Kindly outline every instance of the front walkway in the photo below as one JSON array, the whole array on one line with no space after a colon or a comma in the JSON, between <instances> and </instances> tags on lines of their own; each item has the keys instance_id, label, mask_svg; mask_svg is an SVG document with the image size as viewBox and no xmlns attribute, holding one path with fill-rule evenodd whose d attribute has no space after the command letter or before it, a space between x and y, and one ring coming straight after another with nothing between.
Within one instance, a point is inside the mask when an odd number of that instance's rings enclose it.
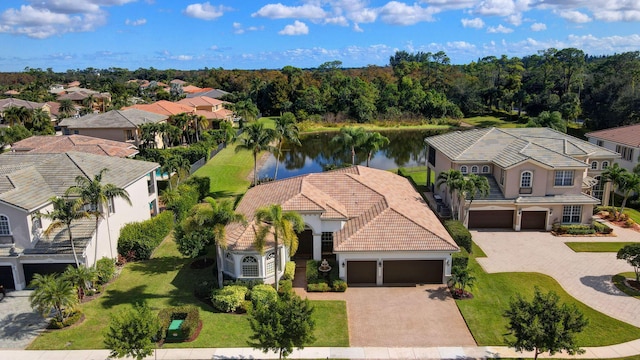
<instances>
[{"instance_id":1,"label":"front walkway","mask_svg":"<svg viewBox=\"0 0 640 360\"><path fill-rule=\"evenodd\" d=\"M596 310L624 322L640 327L640 300L626 295L617 289L611 279L613 275L623 272L633 271L632 267L622 260L618 260L615 253L576 253L563 243L568 242L640 242L640 233L608 224L613 227L617 237L556 237L547 232L479 231L471 231L474 241L486 254L487 258L475 258L487 273L506 272L539 272L553 277L570 295Z\"/></svg>"}]
</instances>

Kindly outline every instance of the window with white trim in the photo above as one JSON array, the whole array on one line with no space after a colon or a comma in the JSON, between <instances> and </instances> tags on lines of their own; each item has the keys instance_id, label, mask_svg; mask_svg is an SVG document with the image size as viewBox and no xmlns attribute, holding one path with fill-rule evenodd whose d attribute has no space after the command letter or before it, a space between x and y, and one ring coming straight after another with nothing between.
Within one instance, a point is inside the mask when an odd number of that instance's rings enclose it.
<instances>
[{"instance_id":1,"label":"window with white trim","mask_svg":"<svg viewBox=\"0 0 640 360\"><path fill-rule=\"evenodd\" d=\"M530 171L523 171L521 174L520 183L520 187L523 188L531 188L532 186L532 172Z\"/></svg>"},{"instance_id":2,"label":"window with white trim","mask_svg":"<svg viewBox=\"0 0 640 360\"><path fill-rule=\"evenodd\" d=\"M609 162L607 161L603 161L601 164L601 169L604 170L608 168L609 166Z\"/></svg>"},{"instance_id":3,"label":"window with white trim","mask_svg":"<svg viewBox=\"0 0 640 360\"><path fill-rule=\"evenodd\" d=\"M490 173L490 167L488 165L484 165L483 167L482 165L482 170L480 171L484 174Z\"/></svg>"},{"instance_id":4,"label":"window with white trim","mask_svg":"<svg viewBox=\"0 0 640 360\"><path fill-rule=\"evenodd\" d=\"M266 275L270 275L274 274L275 268L275 252L271 252L267 253L266 260Z\"/></svg>"},{"instance_id":5,"label":"window with white trim","mask_svg":"<svg viewBox=\"0 0 640 360\"><path fill-rule=\"evenodd\" d=\"M107 201L109 214L113 214L115 211L114 203L114 199L113 197L109 197Z\"/></svg>"},{"instance_id":6,"label":"window with white trim","mask_svg":"<svg viewBox=\"0 0 640 360\"><path fill-rule=\"evenodd\" d=\"M460 167L460 171L462 174L466 174L468 173L468 169L466 165L464 165Z\"/></svg>"},{"instance_id":7,"label":"window with white trim","mask_svg":"<svg viewBox=\"0 0 640 360\"><path fill-rule=\"evenodd\" d=\"M573 186L574 172L573 170L559 170L555 171L555 176L554 185L557 186Z\"/></svg>"},{"instance_id":8,"label":"window with white trim","mask_svg":"<svg viewBox=\"0 0 640 360\"><path fill-rule=\"evenodd\" d=\"M562 222L565 223L580 223L581 221L582 207L581 205L565 205L563 208L562 218Z\"/></svg>"},{"instance_id":9,"label":"window with white trim","mask_svg":"<svg viewBox=\"0 0 640 360\"><path fill-rule=\"evenodd\" d=\"M477 174L479 169L477 165L473 165L471 168L471 173L476 174Z\"/></svg>"},{"instance_id":10,"label":"window with white trim","mask_svg":"<svg viewBox=\"0 0 640 360\"><path fill-rule=\"evenodd\" d=\"M598 162L596 161L592 161L590 167L593 170L597 170L598 168Z\"/></svg>"},{"instance_id":11,"label":"window with white trim","mask_svg":"<svg viewBox=\"0 0 640 360\"><path fill-rule=\"evenodd\" d=\"M0 215L0 235L11 235L11 231L10 226L9 219L8 217L4 215Z\"/></svg>"},{"instance_id":12,"label":"window with white trim","mask_svg":"<svg viewBox=\"0 0 640 360\"><path fill-rule=\"evenodd\" d=\"M254 278L259 276L258 260L253 256L245 256L242 260L242 267L241 269L243 278L244 277L254 277Z\"/></svg>"},{"instance_id":13,"label":"window with white trim","mask_svg":"<svg viewBox=\"0 0 640 360\"><path fill-rule=\"evenodd\" d=\"M632 161L633 157L633 149L625 146L620 145L616 145L616 152L620 153L623 160Z\"/></svg>"}]
</instances>

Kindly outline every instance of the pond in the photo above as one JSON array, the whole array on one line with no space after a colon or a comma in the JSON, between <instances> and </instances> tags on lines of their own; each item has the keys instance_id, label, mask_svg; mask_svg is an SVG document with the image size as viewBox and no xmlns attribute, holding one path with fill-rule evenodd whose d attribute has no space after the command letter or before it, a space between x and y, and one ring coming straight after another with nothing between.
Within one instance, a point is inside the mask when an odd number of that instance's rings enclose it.
<instances>
[{"instance_id":1,"label":"pond","mask_svg":"<svg viewBox=\"0 0 640 360\"><path fill-rule=\"evenodd\" d=\"M335 132L322 132L318 133L301 135L301 146L283 143L283 154L280 159L277 178L281 179L316 172L320 172L351 163L351 156L350 151L341 151L340 147L335 144L331 143L331 139L339 133ZM380 131L383 135L389 138L390 142L387 146L381 149L372 156L369 167L386 170L401 167L424 166L426 161L426 147L423 140L427 137L443 133L448 130L391 130L389 131ZM276 165L276 158L271 154L266 162L259 171L259 178L273 178ZM366 154L357 152L356 163L366 165Z\"/></svg>"}]
</instances>

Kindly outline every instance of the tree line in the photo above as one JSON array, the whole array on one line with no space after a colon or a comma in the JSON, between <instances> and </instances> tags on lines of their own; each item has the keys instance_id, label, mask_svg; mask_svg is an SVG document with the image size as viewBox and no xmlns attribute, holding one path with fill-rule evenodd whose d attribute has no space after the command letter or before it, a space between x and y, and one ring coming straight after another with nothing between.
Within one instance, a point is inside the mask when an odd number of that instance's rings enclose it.
<instances>
[{"instance_id":1,"label":"tree line","mask_svg":"<svg viewBox=\"0 0 640 360\"><path fill-rule=\"evenodd\" d=\"M454 65L443 51L433 53L397 51L386 66L371 65L360 68L344 68L340 61L327 62L309 70L288 66L275 70L227 70L220 68L183 71L179 70L138 69L132 71L120 68L71 70L62 73L27 67L23 73L0 73L0 89L16 89L21 91L20 97L34 101L52 100L48 85L78 80L83 86L112 94L114 109L127 105L130 97L142 95L136 83L126 83L131 79L169 81L177 77L197 86L217 88L232 92L228 100L252 102L265 115L277 116L285 112L292 112L298 120L352 120L363 122L376 120L429 119L445 117L456 118L493 113L499 111L527 121L529 117L536 117L544 111L560 113L565 120L585 119L590 128L597 129L640 122L640 94L637 90L640 73L640 51L601 56L591 56L576 48L557 49L551 48L524 57L492 56L484 57L463 65Z\"/></svg>"}]
</instances>

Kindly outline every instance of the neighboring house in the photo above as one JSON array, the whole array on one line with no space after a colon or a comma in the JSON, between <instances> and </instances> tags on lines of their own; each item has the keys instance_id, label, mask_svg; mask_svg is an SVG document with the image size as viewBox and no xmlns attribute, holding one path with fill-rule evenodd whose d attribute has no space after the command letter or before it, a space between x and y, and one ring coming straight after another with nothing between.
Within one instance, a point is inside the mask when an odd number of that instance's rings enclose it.
<instances>
[{"instance_id":1,"label":"neighboring house","mask_svg":"<svg viewBox=\"0 0 640 360\"><path fill-rule=\"evenodd\" d=\"M168 116L142 110L130 108L126 110L112 110L105 113L90 114L77 118L67 118L59 121L59 125L64 135L78 134L105 139L130 143L139 146L142 144L142 135L140 127L144 124L151 123L159 123L166 122ZM163 146L162 138L159 134L156 138L156 144L159 148Z\"/></svg>"},{"instance_id":2,"label":"neighboring house","mask_svg":"<svg viewBox=\"0 0 640 360\"><path fill-rule=\"evenodd\" d=\"M640 163L640 124L631 125L590 132L585 135L588 138L589 142L619 153L621 157L615 161L621 167L631 171Z\"/></svg>"},{"instance_id":3,"label":"neighboring house","mask_svg":"<svg viewBox=\"0 0 640 360\"><path fill-rule=\"evenodd\" d=\"M91 107L91 109L97 112L105 112L111 101L111 94L107 92L102 93L88 89L76 87L71 87L58 94L57 101L59 102L63 100L71 100L77 107Z\"/></svg>"},{"instance_id":4,"label":"neighboring house","mask_svg":"<svg viewBox=\"0 0 640 360\"><path fill-rule=\"evenodd\" d=\"M46 103L42 103L29 101L13 98L7 98L5 99L0 99L0 118L4 121L3 117L5 112L8 108L15 107L23 107L29 110L41 109L51 115L50 105Z\"/></svg>"},{"instance_id":5,"label":"neighboring house","mask_svg":"<svg viewBox=\"0 0 640 360\"><path fill-rule=\"evenodd\" d=\"M72 135L52 136L33 136L14 143L11 147L11 152L30 153L63 153L71 151L126 158L133 158L138 152L135 146L130 143L116 141L81 135Z\"/></svg>"},{"instance_id":6,"label":"neighboring house","mask_svg":"<svg viewBox=\"0 0 640 360\"><path fill-rule=\"evenodd\" d=\"M296 211L303 217L306 229L299 236L299 246L294 258L318 260L335 257L341 278L352 284L381 285L403 283L444 283L451 275L451 254L460 250L436 216L407 180L391 172L358 166L333 171L304 175L260 185L249 189L240 202L236 211L246 216L248 224L231 224L226 228L227 248L223 254L223 272L234 279L258 279L273 283L276 266L274 259L275 252L273 238L268 238L264 254L259 253L253 245L258 225L254 218L256 209L274 204L280 204L284 211ZM280 245L279 251L281 263L277 267L281 273L290 257L288 250Z\"/></svg>"},{"instance_id":7,"label":"neighboring house","mask_svg":"<svg viewBox=\"0 0 640 360\"><path fill-rule=\"evenodd\" d=\"M170 84L174 84L182 86L184 86L188 83L187 82L180 79L174 79L170 81Z\"/></svg>"},{"instance_id":8,"label":"neighboring house","mask_svg":"<svg viewBox=\"0 0 640 360\"><path fill-rule=\"evenodd\" d=\"M101 257L117 258L117 240L121 229L126 223L145 220L157 213L157 189L155 171L160 167L157 163L84 153L70 152L56 154L7 153L0 156L0 284L9 289L25 289L35 273L62 272L67 266L75 263L66 227L60 228L46 237L43 232L52 221L38 215L54 211L50 198L63 195L69 187L75 185L77 176L85 176L91 180L103 168L109 169L103 176L103 183L110 183L127 190L133 205L118 197L109 201L108 221L100 220L96 242L95 217L72 222L72 235L80 263L90 267Z\"/></svg>"},{"instance_id":9,"label":"neighboring house","mask_svg":"<svg viewBox=\"0 0 640 360\"><path fill-rule=\"evenodd\" d=\"M147 112L151 112L169 117L173 115L177 115L183 113L195 113L195 107L163 100L148 104L138 104L131 106L122 108L123 110L134 109L142 110Z\"/></svg>"},{"instance_id":10,"label":"neighboring house","mask_svg":"<svg viewBox=\"0 0 640 360\"><path fill-rule=\"evenodd\" d=\"M60 109L60 103L52 101L47 102L46 103L49 107L50 117L55 127L56 125L57 127L57 122L60 116L59 107Z\"/></svg>"},{"instance_id":11,"label":"neighboring house","mask_svg":"<svg viewBox=\"0 0 640 360\"><path fill-rule=\"evenodd\" d=\"M218 89L206 88L202 88L200 92L190 93L186 94L186 98L190 98L202 96L206 96L211 98L218 99L230 94L231 93Z\"/></svg>"},{"instance_id":12,"label":"neighboring house","mask_svg":"<svg viewBox=\"0 0 640 360\"><path fill-rule=\"evenodd\" d=\"M203 89L199 87L191 85L188 85L184 86L183 84L182 88L183 92L188 94L193 93L197 93L202 91Z\"/></svg>"},{"instance_id":13,"label":"neighboring house","mask_svg":"<svg viewBox=\"0 0 640 360\"><path fill-rule=\"evenodd\" d=\"M517 231L524 229L551 230L553 223L590 223L594 205L607 201L608 185L599 180L602 170L612 163L619 155L614 152L548 128L526 128L508 129L489 128L477 130L460 131L429 137L425 140L428 146L428 184L433 190L435 196L449 206L454 201L445 185L439 187L434 184L440 173L454 168L465 174L475 174L486 176L489 181L490 193L486 198L476 197L470 206L467 217L462 207L459 216L469 228L509 228Z\"/></svg>"},{"instance_id":14,"label":"neighboring house","mask_svg":"<svg viewBox=\"0 0 640 360\"><path fill-rule=\"evenodd\" d=\"M177 103L196 108L196 115L200 115L210 120L219 121L223 120L229 122L233 122L233 111L226 109L224 105L229 103L220 100L205 96L194 97L182 99Z\"/></svg>"},{"instance_id":15,"label":"neighboring house","mask_svg":"<svg viewBox=\"0 0 640 360\"><path fill-rule=\"evenodd\" d=\"M53 94L59 94L63 92L64 92L64 85L60 84L54 84L49 87L49 92Z\"/></svg>"}]
</instances>

